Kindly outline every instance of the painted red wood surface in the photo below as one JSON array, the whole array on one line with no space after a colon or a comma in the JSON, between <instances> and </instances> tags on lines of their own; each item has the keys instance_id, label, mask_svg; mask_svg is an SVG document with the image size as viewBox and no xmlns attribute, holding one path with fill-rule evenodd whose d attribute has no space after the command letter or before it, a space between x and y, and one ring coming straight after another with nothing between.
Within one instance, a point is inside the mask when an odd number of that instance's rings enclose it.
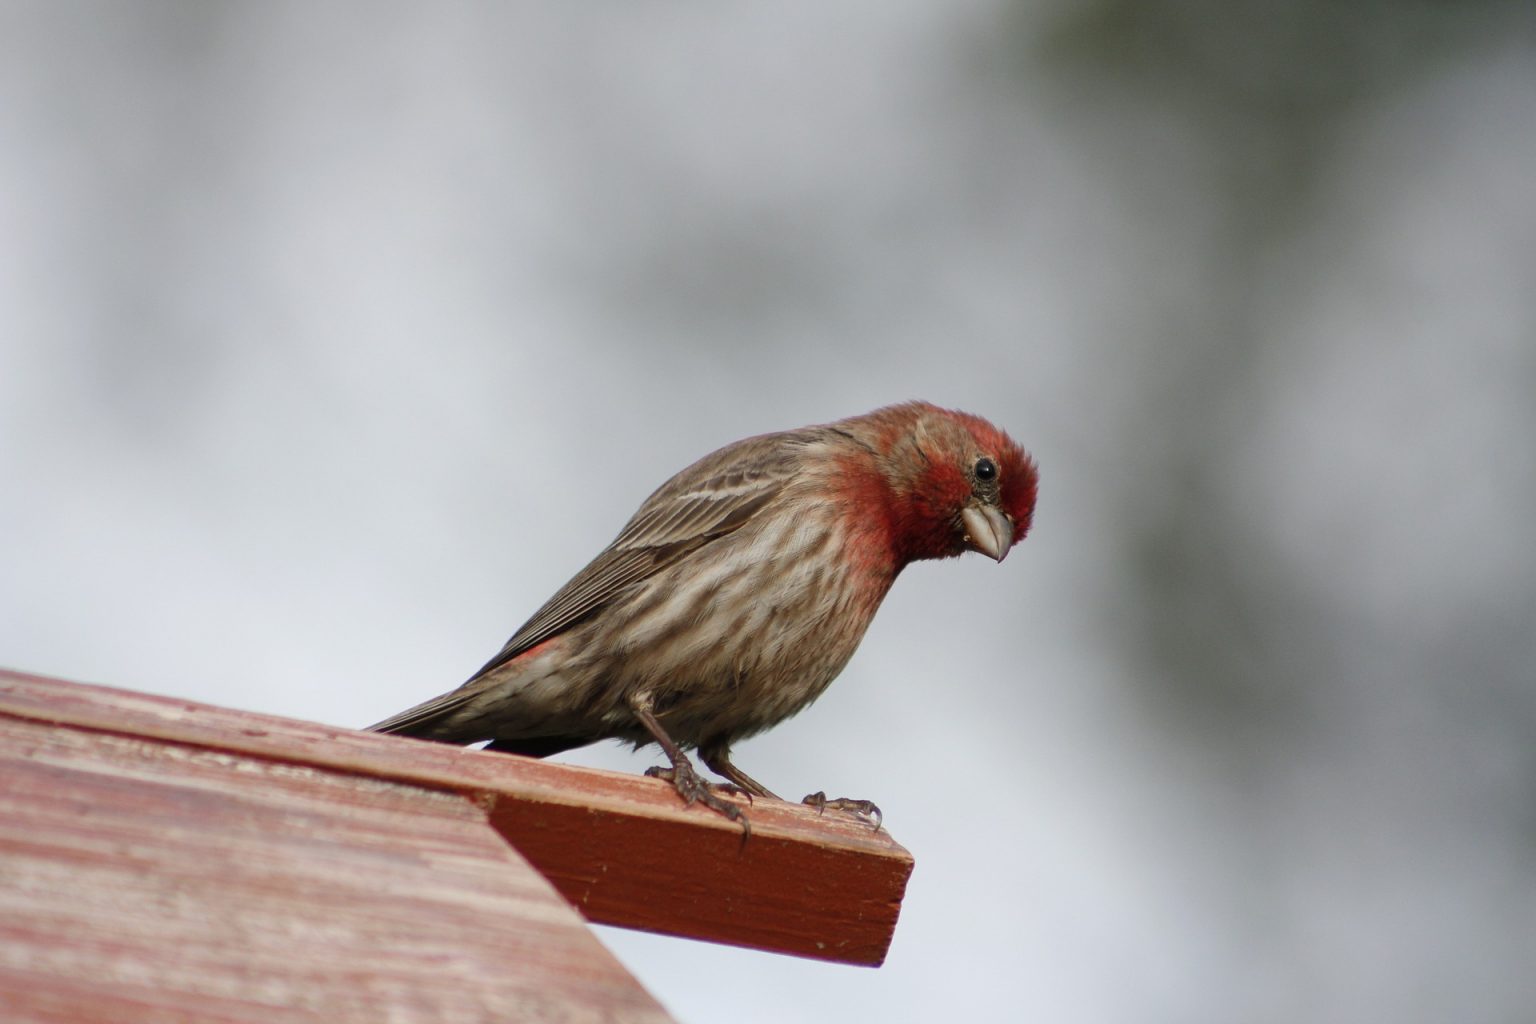
<instances>
[{"instance_id":1,"label":"painted red wood surface","mask_svg":"<svg viewBox=\"0 0 1536 1024\"><path fill-rule=\"evenodd\" d=\"M498 830L590 920L855 964L878 965L890 944L913 859L888 836L848 817L766 799L750 807L753 835L743 844L739 827L702 807L684 808L668 785L656 780L371 734L141 694L0 672L0 716L135 737L391 781L471 797Z\"/></svg>"},{"instance_id":2,"label":"painted red wood surface","mask_svg":"<svg viewBox=\"0 0 1536 1024\"><path fill-rule=\"evenodd\" d=\"M614 1021L662 1024L669 1017L604 948L563 898L489 827L473 799L443 790L158 738L51 723L0 712L0 1020L7 1022L263 1022Z\"/></svg>"}]
</instances>

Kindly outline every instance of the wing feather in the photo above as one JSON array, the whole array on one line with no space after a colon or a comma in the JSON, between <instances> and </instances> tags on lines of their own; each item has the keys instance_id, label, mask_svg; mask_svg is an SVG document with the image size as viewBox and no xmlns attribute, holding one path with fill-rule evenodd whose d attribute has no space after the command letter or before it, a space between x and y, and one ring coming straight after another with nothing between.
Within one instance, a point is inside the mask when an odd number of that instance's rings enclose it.
<instances>
[{"instance_id":1,"label":"wing feather","mask_svg":"<svg viewBox=\"0 0 1536 1024\"><path fill-rule=\"evenodd\" d=\"M611 544L552 597L473 678L480 677L592 615L626 589L666 569L693 552L741 528L782 491L796 470L795 452L811 439L811 432L799 431L749 438L713 453L678 474L652 494Z\"/></svg>"}]
</instances>

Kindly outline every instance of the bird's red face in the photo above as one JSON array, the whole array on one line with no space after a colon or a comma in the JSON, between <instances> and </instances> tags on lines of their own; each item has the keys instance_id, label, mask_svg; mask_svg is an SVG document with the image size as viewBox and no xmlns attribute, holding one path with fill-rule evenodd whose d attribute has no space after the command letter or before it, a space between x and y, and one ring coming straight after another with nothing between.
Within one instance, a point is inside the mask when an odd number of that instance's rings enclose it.
<instances>
[{"instance_id":1,"label":"bird's red face","mask_svg":"<svg viewBox=\"0 0 1536 1024\"><path fill-rule=\"evenodd\" d=\"M970 486L970 493L962 499L960 519L964 532L963 545L1001 562L1013 545L1025 536L1031 525L1036 499L1038 475L1032 459L1002 431L983 419L961 413L954 413L968 429L973 446L968 454L957 448L951 455L958 455L962 466L968 466L966 481Z\"/></svg>"},{"instance_id":2,"label":"bird's red face","mask_svg":"<svg viewBox=\"0 0 1536 1024\"><path fill-rule=\"evenodd\" d=\"M885 456L881 470L885 486L890 545L899 565L921 559L953 557L971 549L1000 561L1030 528L1036 499L1037 471L1031 458L1001 430L979 417L918 402L878 411L868 418L877 447Z\"/></svg>"}]
</instances>

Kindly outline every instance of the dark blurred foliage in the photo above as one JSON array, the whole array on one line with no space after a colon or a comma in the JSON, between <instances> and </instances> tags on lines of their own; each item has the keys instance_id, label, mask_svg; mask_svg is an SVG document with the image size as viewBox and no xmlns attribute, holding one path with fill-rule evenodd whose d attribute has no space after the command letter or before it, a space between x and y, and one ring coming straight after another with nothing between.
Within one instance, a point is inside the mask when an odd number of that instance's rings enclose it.
<instances>
[{"instance_id":1,"label":"dark blurred foliage","mask_svg":"<svg viewBox=\"0 0 1536 1024\"><path fill-rule=\"evenodd\" d=\"M1206 738L1228 736L1235 767L1262 754L1254 736L1307 723L1309 695L1326 682L1329 651L1425 639L1374 634L1331 605L1329 589L1269 563L1271 547L1254 539L1255 522L1231 500L1229 451L1267 387L1258 356L1273 340L1265 328L1266 275L1293 239L1319 218L1318 192L1355 116L1505 39L1536 39L1536 6L1520 3L1305 2L1295 3L1107 0L1070 6L1055 15L1047 32L1021 31L1014 55L1023 88L1053 87L1068 128L1102 151L1127 193L1144 195L1144 209L1158 210L1162 183L1116 130L1135 120L1157 124L1198 178L1207 231L1183 254L1197 263L1188 273L1208 283L1198 309L1182 304L1140 324L1161 350L1157 380L1144 380L1142 414L1162 438L1161 456L1121 482L1129 517L1126 564L1141 576L1127 600L1134 659L1160 667L1161 684L1144 692L1176 724ZM1536 710L1536 656L1526 636L1536 616L1536 586L1527 586L1501 623L1484 622L1464 650L1508 652L1466 667L1496 689L1527 729ZM1036 5L1015 4L1013 18L1036 20ZM1178 216L1188 202L1171 202L1164 215ZM1167 154L1152 150L1147 163L1159 163ZM1176 223L1157 227L1178 238Z\"/></svg>"}]
</instances>

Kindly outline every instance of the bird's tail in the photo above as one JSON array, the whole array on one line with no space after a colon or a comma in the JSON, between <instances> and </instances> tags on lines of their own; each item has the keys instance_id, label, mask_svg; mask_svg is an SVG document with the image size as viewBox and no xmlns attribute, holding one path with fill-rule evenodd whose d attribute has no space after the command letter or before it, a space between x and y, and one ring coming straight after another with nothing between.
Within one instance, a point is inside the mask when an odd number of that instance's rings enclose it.
<instances>
[{"instance_id":1,"label":"bird's tail","mask_svg":"<svg viewBox=\"0 0 1536 1024\"><path fill-rule=\"evenodd\" d=\"M367 727L369 731L456 743L468 743L491 738L486 736L459 735L462 730L451 727L456 714L476 695L461 688L431 699Z\"/></svg>"},{"instance_id":2,"label":"bird's tail","mask_svg":"<svg viewBox=\"0 0 1536 1024\"><path fill-rule=\"evenodd\" d=\"M539 735L516 737L501 737L488 734L483 719L477 716L468 720L456 714L477 694L467 687L436 697L367 727L366 731L397 735L448 743L464 744L491 741L485 749L540 758L590 744L595 739L591 736Z\"/></svg>"}]
</instances>

